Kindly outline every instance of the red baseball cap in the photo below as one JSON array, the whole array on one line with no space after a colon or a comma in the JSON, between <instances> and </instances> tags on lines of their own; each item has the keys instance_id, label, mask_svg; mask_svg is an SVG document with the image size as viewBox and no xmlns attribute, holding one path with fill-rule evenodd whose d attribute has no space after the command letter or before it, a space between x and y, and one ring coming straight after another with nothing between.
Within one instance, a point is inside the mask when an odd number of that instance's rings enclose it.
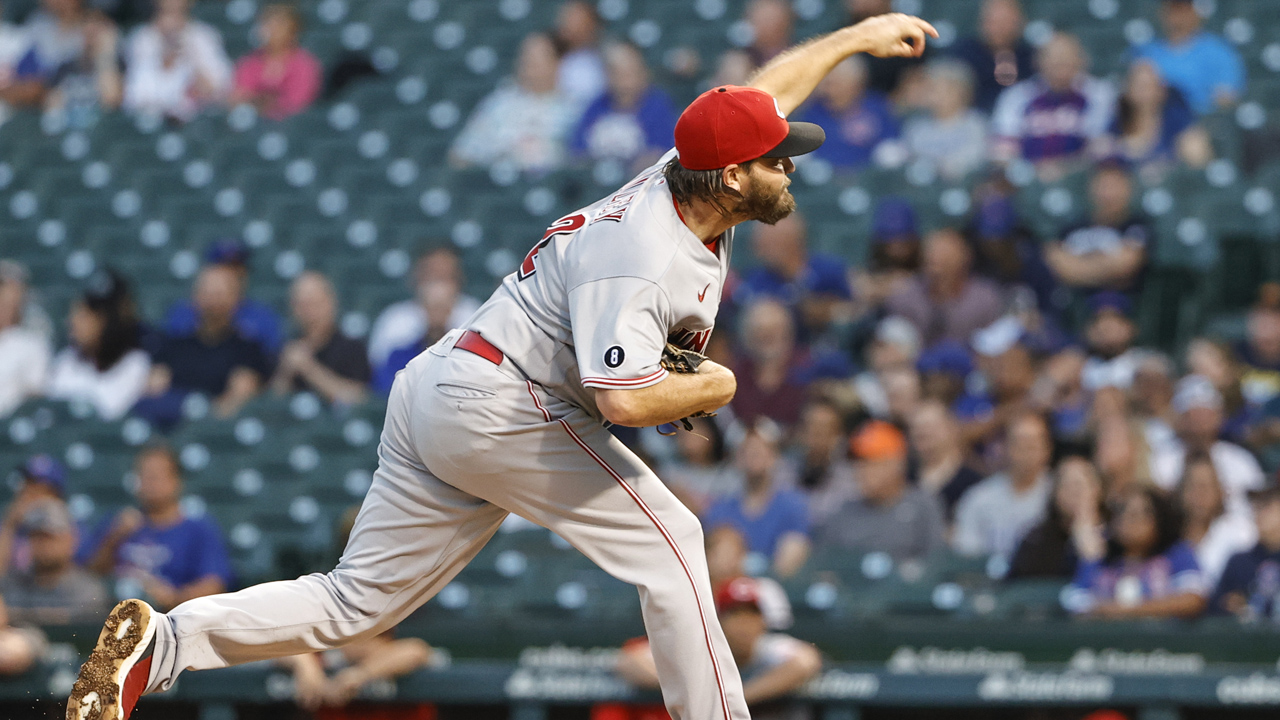
<instances>
[{"instance_id":1,"label":"red baseball cap","mask_svg":"<svg viewBox=\"0 0 1280 720\"><path fill-rule=\"evenodd\" d=\"M708 90L694 100L682 113L675 127L675 143L681 165L690 170L713 170L763 157L789 157L809 153L821 146L825 139L825 132L817 124L788 121L772 95L756 88L727 85Z\"/></svg>"},{"instance_id":2,"label":"red baseball cap","mask_svg":"<svg viewBox=\"0 0 1280 720\"><path fill-rule=\"evenodd\" d=\"M741 606L747 606L760 610L759 591L758 582L753 578L746 576L741 576L722 582L717 588L715 594L715 603L717 612L722 613L730 609Z\"/></svg>"}]
</instances>

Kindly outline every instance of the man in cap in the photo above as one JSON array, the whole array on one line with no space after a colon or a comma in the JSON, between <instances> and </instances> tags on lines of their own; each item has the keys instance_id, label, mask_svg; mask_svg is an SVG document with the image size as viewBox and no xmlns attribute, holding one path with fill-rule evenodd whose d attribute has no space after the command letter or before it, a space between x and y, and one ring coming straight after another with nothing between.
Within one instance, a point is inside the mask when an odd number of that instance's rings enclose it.
<instances>
[{"instance_id":1,"label":"man in cap","mask_svg":"<svg viewBox=\"0 0 1280 720\"><path fill-rule=\"evenodd\" d=\"M0 576L10 569L29 570L31 563L31 550L26 538L19 530L24 514L34 504L45 499L65 500L66 494L66 471L61 462L46 454L39 454L31 457L15 471L19 483L15 491L14 496L0 524Z\"/></svg>"},{"instance_id":2,"label":"man in cap","mask_svg":"<svg viewBox=\"0 0 1280 720\"><path fill-rule=\"evenodd\" d=\"M945 526L942 510L936 498L917 487L909 485L907 475L908 445L903 433L890 423L874 420L865 424L850 440L850 450L855 460L855 475L859 492L857 497L848 500L822 524L815 528L815 545L820 548L839 548L855 553L884 552L897 561L924 558L945 546L943 534Z\"/></svg>"},{"instance_id":3,"label":"man in cap","mask_svg":"<svg viewBox=\"0 0 1280 720\"><path fill-rule=\"evenodd\" d=\"M338 568L330 572L187 601L163 616L139 600L126 600L113 611L68 700L68 720L126 717L141 694L169 689L181 673L332 648L384 632L401 621L453 579L513 512L551 529L613 575L637 586L668 710L675 720L745 720L749 716L733 652L715 618L700 524L652 471L606 429L606 423L645 428L721 408L733 398L733 374L716 362L703 362L696 373L670 374L660 363L668 341L700 351L711 337L737 224L751 219L774 224L795 210L788 188L793 156L813 151L824 139L820 128L785 120L838 62L855 53L917 56L935 30L919 19L893 13L814 39L772 60L746 87L717 87L700 96L682 114L675 129L675 149L614 194L557 220L476 314L408 364L392 384L376 473ZM134 629L123 643L114 634L126 621Z\"/></svg>"},{"instance_id":4,"label":"man in cap","mask_svg":"<svg viewBox=\"0 0 1280 720\"><path fill-rule=\"evenodd\" d=\"M1089 355L1083 367L1081 380L1085 389L1094 391L1107 387L1115 387L1127 391L1132 385L1139 363L1143 358L1142 353L1131 348L1138 331L1131 317L1133 304L1126 295L1112 291L1102 291L1090 298L1091 319L1085 331L1085 339L1088 345Z\"/></svg>"},{"instance_id":5,"label":"man in cap","mask_svg":"<svg viewBox=\"0 0 1280 720\"><path fill-rule=\"evenodd\" d=\"M206 267L224 267L229 269L235 278L234 293L233 327L245 339L260 345L268 357L273 357L280 351L285 340L284 324L278 313L268 305L246 296L251 251L242 241L232 238L224 238L209 245L205 253ZM198 300L185 300L171 308L164 322L164 333L173 336L187 336L195 333L202 323Z\"/></svg>"},{"instance_id":6,"label":"man in cap","mask_svg":"<svg viewBox=\"0 0 1280 720\"><path fill-rule=\"evenodd\" d=\"M1250 550L1236 554L1228 562L1210 602L1210 612L1233 614L1250 621L1276 618L1280 613L1280 606L1276 603L1280 595L1280 486L1269 483L1266 487L1248 492L1258 536L1258 544Z\"/></svg>"},{"instance_id":7,"label":"man in cap","mask_svg":"<svg viewBox=\"0 0 1280 720\"><path fill-rule=\"evenodd\" d=\"M855 295L859 313L878 312L884 301L904 287L920 268L921 245L916 214L910 202L903 197L887 196L880 199L876 206L872 217L870 258L865 269L855 269Z\"/></svg>"},{"instance_id":8,"label":"man in cap","mask_svg":"<svg viewBox=\"0 0 1280 720\"><path fill-rule=\"evenodd\" d=\"M1219 439L1224 421L1222 396L1209 379L1201 375L1188 375L1177 383L1172 403L1176 415L1175 428L1176 438L1151 448L1151 469L1153 481L1164 490L1173 490L1181 481L1186 458L1195 454L1209 454L1226 495L1227 511L1247 513L1246 492L1264 485L1265 476L1255 457L1242 446Z\"/></svg>"},{"instance_id":9,"label":"man in cap","mask_svg":"<svg viewBox=\"0 0 1280 720\"><path fill-rule=\"evenodd\" d=\"M46 498L34 503L22 514L19 530L31 547L31 568L25 571L11 570L0 582L0 591L8 607L10 617L14 622L46 625L96 621L108 610L110 597L103 583L74 564L76 537L74 523L66 506L60 499Z\"/></svg>"},{"instance_id":10,"label":"man in cap","mask_svg":"<svg viewBox=\"0 0 1280 720\"><path fill-rule=\"evenodd\" d=\"M1222 38L1202 30L1202 19L1194 0L1163 0L1160 17L1165 38L1148 43L1137 50L1137 57L1147 59L1154 63L1165 81L1182 93L1191 107L1199 114L1209 114L1216 108L1229 106L1238 100L1245 90L1246 76L1244 64L1238 52Z\"/></svg>"},{"instance_id":11,"label":"man in cap","mask_svg":"<svg viewBox=\"0 0 1280 720\"><path fill-rule=\"evenodd\" d=\"M744 681L744 695L755 720L785 720L808 717L807 712L780 700L795 692L820 672L823 661L819 651L811 644L779 632L770 632L762 604L764 597L761 581L751 577L743 576L727 580L718 585L715 595L717 614ZM652 689L659 688L658 676L651 647L645 639L626 644L619 657L618 673L638 687Z\"/></svg>"}]
</instances>

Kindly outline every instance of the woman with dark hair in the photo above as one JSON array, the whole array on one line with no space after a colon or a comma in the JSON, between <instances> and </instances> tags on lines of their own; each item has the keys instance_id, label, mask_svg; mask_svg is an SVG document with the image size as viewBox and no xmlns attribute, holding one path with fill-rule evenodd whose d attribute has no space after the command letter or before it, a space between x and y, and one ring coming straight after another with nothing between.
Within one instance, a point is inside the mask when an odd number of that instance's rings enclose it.
<instances>
[{"instance_id":1,"label":"woman with dark hair","mask_svg":"<svg viewBox=\"0 0 1280 720\"><path fill-rule=\"evenodd\" d=\"M126 281L112 270L103 270L91 277L81 297L72 305L68 320L70 344L53 359L46 394L52 398L90 403L103 420L114 420L122 416L142 396L150 369L149 357L140 347L140 330L131 293Z\"/></svg>"},{"instance_id":2,"label":"woman with dark hair","mask_svg":"<svg viewBox=\"0 0 1280 720\"><path fill-rule=\"evenodd\" d=\"M1208 589L1191 547L1181 539L1182 524L1176 506L1154 487L1138 487L1125 495L1117 507L1110 524L1111 538L1104 544L1096 542L1088 544L1088 552L1081 546L1081 561L1065 604L1074 613L1106 619L1169 618L1189 619L1199 615L1205 608Z\"/></svg>"},{"instance_id":3,"label":"woman with dark hair","mask_svg":"<svg viewBox=\"0 0 1280 720\"><path fill-rule=\"evenodd\" d=\"M1187 458L1176 496L1183 518L1182 538L1193 548L1208 587L1215 587L1231 555L1251 549L1257 542L1256 530L1251 519L1240 512L1227 512L1225 494L1216 469L1209 454L1196 454Z\"/></svg>"},{"instance_id":4,"label":"woman with dark hair","mask_svg":"<svg viewBox=\"0 0 1280 720\"><path fill-rule=\"evenodd\" d=\"M1110 147L1104 149L1105 154L1119 156L1143 169L1166 167L1178 161L1194 167L1203 167L1212 157L1212 150L1207 133L1196 122L1196 116L1180 93L1167 85L1154 65L1147 61L1139 60L1130 66L1123 92L1116 100L1115 117L1110 128Z\"/></svg>"},{"instance_id":5,"label":"woman with dark hair","mask_svg":"<svg viewBox=\"0 0 1280 720\"><path fill-rule=\"evenodd\" d=\"M1008 575L1009 579L1026 578L1070 578L1075 574L1080 557L1097 555L1103 552L1105 544L1102 533L1106 515L1101 482L1092 461L1080 455L1068 455L1059 461L1050 498L1046 508L1045 519L1024 537L1013 557Z\"/></svg>"},{"instance_id":6,"label":"woman with dark hair","mask_svg":"<svg viewBox=\"0 0 1280 720\"><path fill-rule=\"evenodd\" d=\"M673 458L659 466L657 474L674 494L692 511L700 515L714 498L737 493L742 489L739 477L728 465L725 438L717 422L712 418L690 418L694 431L677 433L674 438L676 452Z\"/></svg>"}]
</instances>

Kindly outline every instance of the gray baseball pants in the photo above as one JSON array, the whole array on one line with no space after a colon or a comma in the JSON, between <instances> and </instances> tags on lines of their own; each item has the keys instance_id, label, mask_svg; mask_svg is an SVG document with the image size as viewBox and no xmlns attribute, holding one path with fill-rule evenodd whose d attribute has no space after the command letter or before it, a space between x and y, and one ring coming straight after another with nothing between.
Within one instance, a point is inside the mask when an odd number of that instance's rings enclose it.
<instances>
[{"instance_id":1,"label":"gray baseball pants","mask_svg":"<svg viewBox=\"0 0 1280 720\"><path fill-rule=\"evenodd\" d=\"M149 692L167 690L184 669L200 670L329 649L390 630L439 591L479 552L510 511L552 530L613 576L637 586L666 704L674 720L748 719L740 677L715 613L699 522L639 459L582 409L551 397L524 378L508 359L500 365L453 346L455 334L414 359L394 381L379 449L379 465L340 562L333 571L187 601L158 619Z\"/></svg>"}]
</instances>

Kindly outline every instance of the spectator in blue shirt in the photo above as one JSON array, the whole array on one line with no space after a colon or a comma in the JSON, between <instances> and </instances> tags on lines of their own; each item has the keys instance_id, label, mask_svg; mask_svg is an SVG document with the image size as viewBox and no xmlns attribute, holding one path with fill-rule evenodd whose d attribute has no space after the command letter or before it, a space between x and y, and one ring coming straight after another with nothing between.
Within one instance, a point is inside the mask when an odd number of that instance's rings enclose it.
<instances>
[{"instance_id":1,"label":"spectator in blue shirt","mask_svg":"<svg viewBox=\"0 0 1280 720\"><path fill-rule=\"evenodd\" d=\"M1152 61L1169 84L1181 91L1193 110L1202 115L1212 112L1215 108L1229 106L1239 99L1245 88L1245 67L1239 55L1223 38L1201 31L1202 22L1192 0L1164 0L1161 10L1161 23L1164 30L1165 39L1152 42L1138 49L1137 56Z\"/></svg>"},{"instance_id":2,"label":"spectator in blue shirt","mask_svg":"<svg viewBox=\"0 0 1280 720\"><path fill-rule=\"evenodd\" d=\"M1259 541L1254 548L1234 555L1227 563L1210 604L1210 611L1221 614L1231 614L1250 621L1274 619L1280 615L1280 605L1276 604L1280 596L1280 486L1273 485L1249 493Z\"/></svg>"},{"instance_id":3,"label":"spectator in blue shirt","mask_svg":"<svg viewBox=\"0 0 1280 720\"><path fill-rule=\"evenodd\" d=\"M851 301L852 296L844 262L835 256L808 252L806 223L800 213L795 213L773 225L756 224L752 238L754 255L761 265L748 272L734 297L744 306L761 297L771 297L783 303L797 313L801 323L802 339L807 341L824 332L833 323L838 305Z\"/></svg>"},{"instance_id":4,"label":"spectator in blue shirt","mask_svg":"<svg viewBox=\"0 0 1280 720\"><path fill-rule=\"evenodd\" d=\"M616 43L604 51L608 82L607 90L587 107L570 141L570 150L575 155L596 159L615 159L636 167L649 165L674 144L674 129L677 115L670 99L663 90L651 84L650 74L640 50L629 43Z\"/></svg>"},{"instance_id":5,"label":"spectator in blue shirt","mask_svg":"<svg viewBox=\"0 0 1280 720\"><path fill-rule=\"evenodd\" d=\"M139 508L131 507L104 521L81 546L78 555L79 562L100 575L112 575L136 581L152 604L165 611L190 599L223 592L231 586L233 579L229 556L220 530L210 518L189 516L181 509L182 479L178 459L169 447L158 445L145 448L137 457L135 467L138 482L136 492Z\"/></svg>"},{"instance_id":6,"label":"spectator in blue shirt","mask_svg":"<svg viewBox=\"0 0 1280 720\"><path fill-rule=\"evenodd\" d=\"M81 57L85 44L85 33L89 16L80 0L43 0L42 7L23 27L29 44L17 61L11 81L0 87L0 101L17 106L39 106L55 83L57 72Z\"/></svg>"},{"instance_id":7,"label":"spectator in blue shirt","mask_svg":"<svg viewBox=\"0 0 1280 720\"><path fill-rule=\"evenodd\" d=\"M1205 610L1207 589L1192 547L1180 539L1181 527L1175 506L1155 487L1141 486L1124 495L1117 507L1111 523L1111 539L1104 540L1101 529L1095 529L1091 537L1077 537L1075 546L1081 560L1066 600L1069 611L1102 619L1193 618Z\"/></svg>"},{"instance_id":8,"label":"spectator in blue shirt","mask_svg":"<svg viewBox=\"0 0 1280 720\"><path fill-rule=\"evenodd\" d=\"M976 79L974 106L986 113L991 112L999 95L1004 89L1030 77L1033 71L1035 50L1023 37L1024 17L1018 0L984 0L980 13L979 36L960 38L950 50L949 54L969 66Z\"/></svg>"},{"instance_id":9,"label":"spectator in blue shirt","mask_svg":"<svg viewBox=\"0 0 1280 720\"><path fill-rule=\"evenodd\" d=\"M250 256L250 249L242 242L235 239L225 239L214 242L207 248L205 259L208 266L225 266L234 270L237 278L233 322L235 329L244 339L261 345L269 359L278 354L285 340L284 323L279 314L268 305L246 296ZM200 322L200 315L195 300L191 299L179 303L171 308L164 322L164 333L175 336L187 335L195 332Z\"/></svg>"},{"instance_id":10,"label":"spectator in blue shirt","mask_svg":"<svg viewBox=\"0 0 1280 720\"><path fill-rule=\"evenodd\" d=\"M841 169L858 169L871 163L874 151L881 142L898 137L899 125L887 100L881 93L867 89L868 75L866 61L860 56L853 56L841 62L825 77L816 90L816 100L801 111L799 119L821 125L826 132L826 142L813 154Z\"/></svg>"},{"instance_id":11,"label":"spectator in blue shirt","mask_svg":"<svg viewBox=\"0 0 1280 720\"><path fill-rule=\"evenodd\" d=\"M728 496L712 503L703 515L702 523L708 533L723 525L733 527L743 535L750 551L764 556L770 560L773 571L778 577L787 577L795 573L807 559L810 547L810 530L805 498L797 491L780 487L778 476L781 469L779 447L781 433L776 423L761 418L750 427L737 450L735 462L744 479L743 494Z\"/></svg>"}]
</instances>

